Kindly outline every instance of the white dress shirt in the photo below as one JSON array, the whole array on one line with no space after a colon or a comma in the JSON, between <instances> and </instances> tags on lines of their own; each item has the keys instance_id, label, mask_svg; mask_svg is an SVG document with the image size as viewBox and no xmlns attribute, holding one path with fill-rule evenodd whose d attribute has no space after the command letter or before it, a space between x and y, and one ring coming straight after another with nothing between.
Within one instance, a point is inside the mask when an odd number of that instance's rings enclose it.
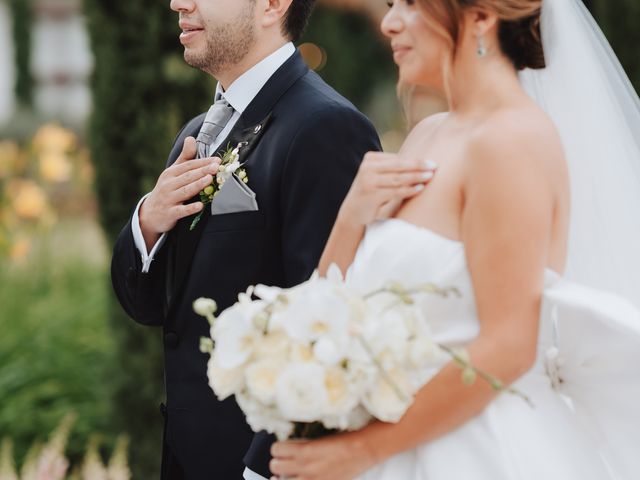
<instances>
[{"instance_id":1,"label":"white dress shirt","mask_svg":"<svg viewBox=\"0 0 640 480\"><path fill-rule=\"evenodd\" d=\"M295 52L295 46L289 42L261 61L248 70L232 83L225 92L219 82L216 88L216 95L222 95L235 110L231 118L210 148L209 155L214 155L220 145L231 131L244 111L272 76ZM154 257L163 244L167 234L163 234L149 253L140 228L139 211L142 204L149 194L147 194L139 202L134 212L131 225L135 244L142 257L142 273L148 273ZM259 477L245 477L251 479L255 478L262 479Z\"/></svg>"}]
</instances>

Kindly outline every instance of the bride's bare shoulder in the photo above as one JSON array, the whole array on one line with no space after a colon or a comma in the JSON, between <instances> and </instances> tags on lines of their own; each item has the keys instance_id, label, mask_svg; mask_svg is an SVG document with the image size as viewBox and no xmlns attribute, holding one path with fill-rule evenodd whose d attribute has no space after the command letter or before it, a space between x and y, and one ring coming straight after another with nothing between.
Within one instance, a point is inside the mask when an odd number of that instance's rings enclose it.
<instances>
[{"instance_id":1,"label":"bride's bare shoulder","mask_svg":"<svg viewBox=\"0 0 640 480\"><path fill-rule=\"evenodd\" d=\"M403 149L405 149L416 143L420 143L430 136L436 129L440 125L444 122L449 114L449 112L441 112L429 116L422 120L414 126L406 138L403 145Z\"/></svg>"},{"instance_id":2,"label":"bride's bare shoulder","mask_svg":"<svg viewBox=\"0 0 640 480\"><path fill-rule=\"evenodd\" d=\"M539 169L543 165L552 170L559 171L566 169L563 149L560 137L555 126L550 118L540 109L534 106L526 106L517 108L505 109L494 113L478 126L470 137L468 147L469 156L470 160L486 163L496 162L496 166L503 162Z\"/></svg>"}]
</instances>

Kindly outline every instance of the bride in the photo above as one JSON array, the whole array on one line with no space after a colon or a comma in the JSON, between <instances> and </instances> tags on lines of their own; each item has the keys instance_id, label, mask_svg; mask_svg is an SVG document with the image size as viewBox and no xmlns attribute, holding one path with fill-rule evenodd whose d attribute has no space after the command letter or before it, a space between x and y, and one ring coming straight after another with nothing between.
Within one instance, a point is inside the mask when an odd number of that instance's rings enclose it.
<instances>
[{"instance_id":1,"label":"bride","mask_svg":"<svg viewBox=\"0 0 640 480\"><path fill-rule=\"evenodd\" d=\"M420 390L407 414L396 424L374 423L362 430L308 442L280 442L273 445L271 468L274 475L300 480L383 479L457 480L462 479L621 479L640 478L640 313L640 222L635 212L640 205L639 101L596 25L579 0L394 0L381 28L390 39L402 82L437 89L449 100L450 112L426 119L412 131L398 155L368 154L344 203L319 266L322 273L334 262L346 272L348 281L368 289L395 279L407 285L428 281L455 286L463 293L460 300L429 300L423 308L438 315L431 327L441 343L465 346L474 364L528 395L534 407L515 396L496 393L485 381L463 386L457 366L446 365ZM438 172L429 183L416 160L438 162Z\"/></svg>"}]
</instances>

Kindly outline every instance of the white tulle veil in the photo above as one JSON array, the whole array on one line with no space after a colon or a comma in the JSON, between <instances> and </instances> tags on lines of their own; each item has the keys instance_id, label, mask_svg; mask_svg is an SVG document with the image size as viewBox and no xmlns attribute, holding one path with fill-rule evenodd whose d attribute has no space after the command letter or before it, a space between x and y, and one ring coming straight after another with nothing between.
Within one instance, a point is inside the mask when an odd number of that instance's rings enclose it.
<instances>
[{"instance_id":1,"label":"white tulle veil","mask_svg":"<svg viewBox=\"0 0 640 480\"><path fill-rule=\"evenodd\" d=\"M543 0L541 26L547 69L521 71L521 81L527 91L553 119L563 140L571 177L572 205L567 276L570 280L620 294L640 307L640 100L605 37L584 5L578 0Z\"/></svg>"}]
</instances>

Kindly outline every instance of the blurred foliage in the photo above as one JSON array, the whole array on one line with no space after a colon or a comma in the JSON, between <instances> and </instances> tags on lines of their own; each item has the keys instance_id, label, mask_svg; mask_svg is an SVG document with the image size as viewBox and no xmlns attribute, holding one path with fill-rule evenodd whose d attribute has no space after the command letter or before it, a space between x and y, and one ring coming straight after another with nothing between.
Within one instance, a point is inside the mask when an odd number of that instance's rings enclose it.
<instances>
[{"instance_id":1,"label":"blurred foliage","mask_svg":"<svg viewBox=\"0 0 640 480\"><path fill-rule=\"evenodd\" d=\"M37 441L31 446L21 467L19 475L14 460L12 439L4 438L0 446L0 480L131 480L131 474L128 464L128 456L127 452L129 441L127 436L121 435L116 441L111 458L106 466L103 463L102 455L99 449L101 441L98 436L92 436L89 441L83 461L72 464L67 457L66 451L70 435L77 418L75 414L68 414L62 420L46 442L42 443Z\"/></svg>"},{"instance_id":2,"label":"blurred foliage","mask_svg":"<svg viewBox=\"0 0 640 480\"><path fill-rule=\"evenodd\" d=\"M106 380L112 373L114 342L106 321L107 299L102 245L91 238L86 241L96 258L83 263L78 246L88 234L86 222L74 225L68 218L90 214L93 171L87 152L75 134L54 124L47 124L40 128L28 144L23 145L7 140L0 142L0 288L0 324L2 328L0 347L0 437L12 437L19 465L26 459L40 456L54 462L52 450L39 449L37 442L71 412L76 412L79 418L69 445L69 458L73 463L80 460L88 437L98 431L104 434L107 443L112 443L114 435L110 393L113 384ZM59 224L59 216L66 218Z\"/></svg>"},{"instance_id":3,"label":"blurred foliage","mask_svg":"<svg viewBox=\"0 0 640 480\"><path fill-rule=\"evenodd\" d=\"M640 92L640 0L591 0L588 4L597 20L621 61L637 92Z\"/></svg>"},{"instance_id":4,"label":"blurred foliage","mask_svg":"<svg viewBox=\"0 0 640 480\"><path fill-rule=\"evenodd\" d=\"M33 95L34 81L30 71L31 53L31 28L33 20L33 5L32 0L9 0L8 2L12 16L14 52L14 56L16 68L16 75L15 92L19 103L24 106L31 106L33 101Z\"/></svg>"},{"instance_id":5,"label":"blurred foliage","mask_svg":"<svg viewBox=\"0 0 640 480\"><path fill-rule=\"evenodd\" d=\"M321 6L316 6L309 27L302 41L315 43L326 52L326 65L318 72L324 80L361 109L365 110L376 87L381 83L395 79L396 69L391 59L388 46L380 36L376 34L375 27L370 20L359 14L354 12Z\"/></svg>"},{"instance_id":6,"label":"blurred foliage","mask_svg":"<svg viewBox=\"0 0 640 480\"><path fill-rule=\"evenodd\" d=\"M114 344L105 317L107 295L103 286L106 272L91 265L55 261L57 252L43 250L19 267L9 267L5 261L0 272L0 303L2 307L0 314L3 336L0 353L0 437L9 434L15 442L16 458L23 459L32 442L51 430L70 412L77 412L78 419L69 444L69 458L73 461L80 460L89 435L100 432L113 435L112 414L106 370L113 361Z\"/></svg>"},{"instance_id":7,"label":"blurred foliage","mask_svg":"<svg viewBox=\"0 0 640 480\"><path fill-rule=\"evenodd\" d=\"M86 150L73 133L54 124L46 124L36 132L30 143L22 147L16 141L10 140L0 141L0 257L7 254L16 261L26 257L29 251L32 238L55 224L59 212L77 213L89 204L90 189L93 179L93 170Z\"/></svg>"},{"instance_id":8,"label":"blurred foliage","mask_svg":"<svg viewBox=\"0 0 640 480\"><path fill-rule=\"evenodd\" d=\"M93 79L94 113L90 122L90 142L97 178L98 209L101 221L111 246L141 197L151 189L164 167L173 137L187 119L207 109L212 101L214 83L210 77L185 65L182 59L182 47L178 41L177 15L168 9L168 4L150 0L130 2L114 2L110 0L85 0L89 21L89 27L96 63ZM114 373L115 391L113 398L117 425L131 435L131 461L134 478L157 478L159 474L162 431L162 422L158 406L163 397L163 362L159 330L137 325L127 317L111 295L109 307L112 329L117 341L117 360L119 367Z\"/></svg>"}]
</instances>

